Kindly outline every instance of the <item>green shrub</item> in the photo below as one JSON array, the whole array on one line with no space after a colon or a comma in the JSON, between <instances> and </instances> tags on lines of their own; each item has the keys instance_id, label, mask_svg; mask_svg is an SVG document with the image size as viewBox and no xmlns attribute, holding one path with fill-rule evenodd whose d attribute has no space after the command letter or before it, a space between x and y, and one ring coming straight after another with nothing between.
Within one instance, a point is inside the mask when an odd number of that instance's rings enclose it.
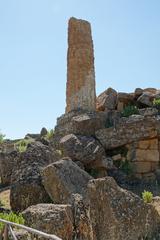
<instances>
[{"instance_id":1,"label":"green shrub","mask_svg":"<svg viewBox=\"0 0 160 240\"><path fill-rule=\"evenodd\" d=\"M160 106L160 98L158 99L154 99L153 101L153 105L156 106Z\"/></svg>"},{"instance_id":2,"label":"green shrub","mask_svg":"<svg viewBox=\"0 0 160 240\"><path fill-rule=\"evenodd\" d=\"M151 203L152 202L153 196L152 192L146 191L144 189L144 192L142 194L143 201L146 203Z\"/></svg>"},{"instance_id":3,"label":"green shrub","mask_svg":"<svg viewBox=\"0 0 160 240\"><path fill-rule=\"evenodd\" d=\"M109 119L107 119L105 123L105 127L108 128L113 127L113 122Z\"/></svg>"},{"instance_id":4,"label":"green shrub","mask_svg":"<svg viewBox=\"0 0 160 240\"><path fill-rule=\"evenodd\" d=\"M18 150L20 152L25 152L29 143L33 142L35 140L29 139L21 139L23 140L19 140L16 144L15 142L15 146L14 146L16 150Z\"/></svg>"},{"instance_id":5,"label":"green shrub","mask_svg":"<svg viewBox=\"0 0 160 240\"><path fill-rule=\"evenodd\" d=\"M139 114L139 111L137 107L133 105L129 105L127 106L123 109L122 114L121 112L122 117L128 117L135 114Z\"/></svg>"},{"instance_id":6,"label":"green shrub","mask_svg":"<svg viewBox=\"0 0 160 240\"><path fill-rule=\"evenodd\" d=\"M54 130L52 128L50 131L49 129L45 137L46 139L51 140L53 138L54 134Z\"/></svg>"},{"instance_id":7,"label":"green shrub","mask_svg":"<svg viewBox=\"0 0 160 240\"><path fill-rule=\"evenodd\" d=\"M16 214L12 212L8 213L10 214L4 213L0 213L0 218L8 221L20 224L24 224L24 217L23 219L22 214ZM0 222L0 230L2 230L2 229L4 225L4 224Z\"/></svg>"},{"instance_id":8,"label":"green shrub","mask_svg":"<svg viewBox=\"0 0 160 240\"><path fill-rule=\"evenodd\" d=\"M153 104L154 107L158 110L158 114L160 114L160 98L158 99L154 99Z\"/></svg>"},{"instance_id":9,"label":"green shrub","mask_svg":"<svg viewBox=\"0 0 160 240\"><path fill-rule=\"evenodd\" d=\"M0 143L1 145L4 141L5 135L0 132Z\"/></svg>"},{"instance_id":10,"label":"green shrub","mask_svg":"<svg viewBox=\"0 0 160 240\"><path fill-rule=\"evenodd\" d=\"M125 174L129 175L133 173L133 168L131 164L128 160L123 161L125 162L122 161L120 167L120 168Z\"/></svg>"}]
</instances>

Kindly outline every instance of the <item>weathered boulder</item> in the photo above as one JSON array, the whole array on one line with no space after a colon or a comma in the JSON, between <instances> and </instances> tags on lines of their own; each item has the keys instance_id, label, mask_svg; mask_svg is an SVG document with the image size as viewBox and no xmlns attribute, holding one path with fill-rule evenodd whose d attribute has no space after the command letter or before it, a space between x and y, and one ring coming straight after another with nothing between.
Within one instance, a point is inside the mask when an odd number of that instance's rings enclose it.
<instances>
[{"instance_id":1,"label":"weathered boulder","mask_svg":"<svg viewBox=\"0 0 160 240\"><path fill-rule=\"evenodd\" d=\"M153 104L152 104L154 97L154 95L148 92L146 92L142 94L137 100L138 103L142 105L151 107Z\"/></svg>"},{"instance_id":2,"label":"weathered boulder","mask_svg":"<svg viewBox=\"0 0 160 240\"><path fill-rule=\"evenodd\" d=\"M46 128L44 126L41 130L40 135L42 137L46 136L48 132Z\"/></svg>"},{"instance_id":3,"label":"weathered boulder","mask_svg":"<svg viewBox=\"0 0 160 240\"><path fill-rule=\"evenodd\" d=\"M93 235L93 240L120 240L127 239L125 240L146 239L154 239L157 233L159 222L160 224L160 218L157 212L152 205L146 204L136 195L130 192L119 187L116 183L114 179L110 177L109 177L99 179L95 180L91 180L88 185L88 196L90 208L90 218L92 223Z\"/></svg>"},{"instance_id":4,"label":"weathered boulder","mask_svg":"<svg viewBox=\"0 0 160 240\"><path fill-rule=\"evenodd\" d=\"M122 111L123 110L125 106L130 105L132 105L134 102L134 94L130 93L118 92L117 97L117 109L118 111Z\"/></svg>"},{"instance_id":5,"label":"weathered boulder","mask_svg":"<svg viewBox=\"0 0 160 240\"><path fill-rule=\"evenodd\" d=\"M53 234L65 240L70 240L74 239L72 238L74 234L74 222L73 218L72 209L70 205L65 205L45 204L38 204L28 208L23 212L23 216L25 220L25 224L28 226L44 232L49 234ZM40 239L37 236L36 239ZM34 238L35 240L35 235Z\"/></svg>"},{"instance_id":6,"label":"weathered boulder","mask_svg":"<svg viewBox=\"0 0 160 240\"><path fill-rule=\"evenodd\" d=\"M134 93L134 97L137 98L141 95L143 94L143 89L139 88L136 88Z\"/></svg>"},{"instance_id":7,"label":"weathered boulder","mask_svg":"<svg viewBox=\"0 0 160 240\"><path fill-rule=\"evenodd\" d=\"M54 203L67 204L71 202L72 200L72 194L74 194L78 193L83 195L84 194L89 180L93 179L92 178L88 173L83 170L75 163L70 159L69 158L65 158L63 159L58 161L45 167L42 172L43 183L46 190L49 195Z\"/></svg>"},{"instance_id":8,"label":"weathered boulder","mask_svg":"<svg viewBox=\"0 0 160 240\"><path fill-rule=\"evenodd\" d=\"M158 114L158 110L157 109L152 107L148 107L148 108L139 109L139 114L145 116L156 116Z\"/></svg>"},{"instance_id":9,"label":"weathered boulder","mask_svg":"<svg viewBox=\"0 0 160 240\"><path fill-rule=\"evenodd\" d=\"M30 181L26 179L27 182L19 182L11 186L10 200L11 208L13 211L20 212L27 208L29 206L40 203L47 203L51 202L51 201L48 194L46 192L39 179L36 180L36 178L33 182L33 179L30 183Z\"/></svg>"},{"instance_id":10,"label":"weathered boulder","mask_svg":"<svg viewBox=\"0 0 160 240\"><path fill-rule=\"evenodd\" d=\"M60 139L66 135L70 134L74 134L88 136L93 136L95 135L95 131L102 128L103 127L105 127L107 117L107 113L105 112L94 112L80 111L76 110L78 111L73 111L63 115L59 118L57 120L57 124L55 128L53 143L58 147L58 146Z\"/></svg>"},{"instance_id":11,"label":"weathered boulder","mask_svg":"<svg viewBox=\"0 0 160 240\"><path fill-rule=\"evenodd\" d=\"M115 110L116 109L117 101L117 93L114 89L110 88L107 89L107 90L102 93L97 97L96 104L96 109L99 111L111 110Z\"/></svg>"},{"instance_id":12,"label":"weathered boulder","mask_svg":"<svg viewBox=\"0 0 160 240\"><path fill-rule=\"evenodd\" d=\"M101 130L96 131L96 135L97 139L101 142L105 149L111 149L125 145L136 141L143 140L149 138L154 138L158 135L160 119L154 117L135 116L134 115L128 118L124 118L121 123L118 124L114 127L101 129Z\"/></svg>"},{"instance_id":13,"label":"weathered boulder","mask_svg":"<svg viewBox=\"0 0 160 240\"><path fill-rule=\"evenodd\" d=\"M32 139L36 140L40 138L40 134L28 133L25 135L25 139Z\"/></svg>"},{"instance_id":14,"label":"weathered boulder","mask_svg":"<svg viewBox=\"0 0 160 240\"><path fill-rule=\"evenodd\" d=\"M12 174L14 174L15 158L16 158L18 153L16 152L18 151L14 151L10 152L1 152L0 155L0 170L1 184L4 185L10 185L11 183L11 178Z\"/></svg>"},{"instance_id":15,"label":"weathered boulder","mask_svg":"<svg viewBox=\"0 0 160 240\"><path fill-rule=\"evenodd\" d=\"M40 203L50 202L51 201L43 186L41 182L41 177L40 172L43 168L44 167L53 162L57 160L58 159L55 159L54 151L47 146L46 146L39 142L35 142L35 143L30 144L25 152L19 154L15 159L14 174L12 174L12 184L11 188L10 201L11 207L13 211L21 211L32 205Z\"/></svg>"},{"instance_id":16,"label":"weathered boulder","mask_svg":"<svg viewBox=\"0 0 160 240\"><path fill-rule=\"evenodd\" d=\"M144 94L145 93L155 94L160 90L155 89L157 88L152 88L151 87L143 89Z\"/></svg>"},{"instance_id":17,"label":"weathered boulder","mask_svg":"<svg viewBox=\"0 0 160 240\"><path fill-rule=\"evenodd\" d=\"M60 149L61 149L63 154L65 157L69 157L74 160L82 162L85 166L94 162L95 161L100 161L105 154L105 151L101 144L95 139L96 138L84 136L71 134L64 137L60 140Z\"/></svg>"},{"instance_id":18,"label":"weathered boulder","mask_svg":"<svg viewBox=\"0 0 160 240\"><path fill-rule=\"evenodd\" d=\"M118 92L117 99L118 97L118 101L122 102L127 105L131 103L133 103L134 99L134 94L130 93L120 92Z\"/></svg>"}]
</instances>

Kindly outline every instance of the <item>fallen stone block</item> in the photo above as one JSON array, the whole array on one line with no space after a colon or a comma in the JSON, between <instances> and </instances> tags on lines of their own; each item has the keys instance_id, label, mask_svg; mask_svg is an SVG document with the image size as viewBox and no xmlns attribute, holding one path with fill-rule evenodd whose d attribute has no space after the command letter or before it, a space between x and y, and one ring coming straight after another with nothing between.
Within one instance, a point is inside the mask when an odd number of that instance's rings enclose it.
<instances>
[{"instance_id":1,"label":"fallen stone block","mask_svg":"<svg viewBox=\"0 0 160 240\"><path fill-rule=\"evenodd\" d=\"M43 169L42 174L43 184L47 192L51 198L54 203L65 204L69 204L72 200L72 194L74 194L78 193L83 195L84 194L89 180L93 179L92 178L88 173L83 170L75 163L70 159L69 158L65 158L63 159L58 161L54 163L49 165Z\"/></svg>"}]
</instances>

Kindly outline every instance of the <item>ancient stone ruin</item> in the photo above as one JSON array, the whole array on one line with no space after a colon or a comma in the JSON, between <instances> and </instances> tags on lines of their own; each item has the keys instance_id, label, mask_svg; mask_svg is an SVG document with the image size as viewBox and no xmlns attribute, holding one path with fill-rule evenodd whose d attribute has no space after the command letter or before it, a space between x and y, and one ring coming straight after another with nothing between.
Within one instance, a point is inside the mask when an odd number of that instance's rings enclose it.
<instances>
[{"instance_id":1,"label":"ancient stone ruin","mask_svg":"<svg viewBox=\"0 0 160 240\"><path fill-rule=\"evenodd\" d=\"M16 141L7 141L0 145L0 170L1 184L10 187L10 205L13 212L21 212L27 225L51 234L55 234L64 240L160 240L160 197L154 197L149 204L142 199L142 191L147 190L152 191L154 196L160 196L160 90L152 88L138 89L131 93L118 92L112 88L108 88L96 98L93 47L90 24L83 20L72 18L69 20L68 37L69 46L68 51L67 96L66 113L57 119L57 123L52 136L48 135L48 131L43 128L40 134L28 134L21 141L27 141L26 150L21 149ZM27 236L23 234L20 239L35 240L34 236Z\"/></svg>"},{"instance_id":2,"label":"ancient stone ruin","mask_svg":"<svg viewBox=\"0 0 160 240\"><path fill-rule=\"evenodd\" d=\"M66 108L66 112L79 109L88 110L95 110L96 99L95 88L95 77L94 62L94 58L93 43L91 33L91 27L89 22L83 20L79 20L72 17L69 21L68 32L68 44L67 67L67 93L66 100L67 104Z\"/></svg>"}]
</instances>

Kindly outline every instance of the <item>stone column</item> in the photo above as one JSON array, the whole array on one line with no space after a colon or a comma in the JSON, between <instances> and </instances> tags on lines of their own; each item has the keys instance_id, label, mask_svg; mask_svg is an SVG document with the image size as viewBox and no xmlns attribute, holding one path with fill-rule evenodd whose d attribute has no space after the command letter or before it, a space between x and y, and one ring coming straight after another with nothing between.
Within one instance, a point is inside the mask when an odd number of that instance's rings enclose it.
<instances>
[{"instance_id":1,"label":"stone column","mask_svg":"<svg viewBox=\"0 0 160 240\"><path fill-rule=\"evenodd\" d=\"M94 56L93 43L91 33L91 27L89 22L81 20L74 18L70 18L69 22L68 31L68 43L67 66L67 79L66 102L66 112L70 112L70 111L79 109L91 111L95 110L96 101L95 84Z\"/></svg>"}]
</instances>

